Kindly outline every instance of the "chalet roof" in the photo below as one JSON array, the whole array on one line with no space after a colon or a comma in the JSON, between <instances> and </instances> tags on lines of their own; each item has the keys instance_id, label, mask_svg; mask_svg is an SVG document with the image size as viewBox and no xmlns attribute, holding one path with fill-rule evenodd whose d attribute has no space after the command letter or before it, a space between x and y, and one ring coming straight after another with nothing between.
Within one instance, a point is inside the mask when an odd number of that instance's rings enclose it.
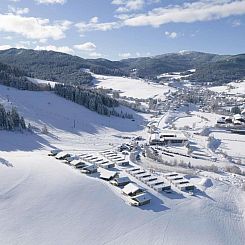
<instances>
[{"instance_id":1,"label":"chalet roof","mask_svg":"<svg viewBox=\"0 0 245 245\"><path fill-rule=\"evenodd\" d=\"M128 195L131 194L132 194L138 191L142 190L143 189L139 186L133 183L131 183L127 184L123 189L123 192Z\"/></svg>"}]
</instances>

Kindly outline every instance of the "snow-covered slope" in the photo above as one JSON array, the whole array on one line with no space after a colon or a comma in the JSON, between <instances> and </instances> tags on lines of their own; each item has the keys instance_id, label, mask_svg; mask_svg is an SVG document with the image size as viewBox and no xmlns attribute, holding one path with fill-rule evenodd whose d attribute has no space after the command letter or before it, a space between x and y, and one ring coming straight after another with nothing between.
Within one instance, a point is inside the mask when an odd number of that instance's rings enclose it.
<instances>
[{"instance_id":1,"label":"snow-covered slope","mask_svg":"<svg viewBox=\"0 0 245 245\"><path fill-rule=\"evenodd\" d=\"M102 87L110 89L111 88L115 90L121 91L122 96L145 99L150 98L157 97L164 98L166 93L169 93L170 91L174 91L174 89L165 85L160 85L151 83L146 81L142 79L135 79L123 77L110 76L106 76L93 74L93 75L96 79L95 83L98 87Z\"/></svg>"},{"instance_id":2,"label":"snow-covered slope","mask_svg":"<svg viewBox=\"0 0 245 245\"><path fill-rule=\"evenodd\" d=\"M0 244L12 245L23 244L27 245L38 244L82 244L86 245L109 244L140 244L144 245L153 244L194 244L243 245L245 238L244 213L245 207L244 192L228 183L212 178L212 185L206 186L205 192L200 189L196 196L190 196L177 193L171 195L165 194L159 194L152 190L148 189L152 198L152 203L138 208L129 206L123 199L121 193L109 184L97 178L83 175L77 171L52 157L47 156L48 150L52 147L56 147L74 152L88 151L95 152L102 149L111 149L121 142L121 136L139 134L143 131L144 118L138 114L134 115L135 121L99 115L71 102L65 100L49 92L40 92L20 91L0 85L0 102L8 107L15 106L35 128L41 128L44 124L48 126L49 134L45 136L41 133L17 133L0 131L0 199ZM195 177L189 180L197 184L202 183L202 178Z\"/></svg>"}]
</instances>

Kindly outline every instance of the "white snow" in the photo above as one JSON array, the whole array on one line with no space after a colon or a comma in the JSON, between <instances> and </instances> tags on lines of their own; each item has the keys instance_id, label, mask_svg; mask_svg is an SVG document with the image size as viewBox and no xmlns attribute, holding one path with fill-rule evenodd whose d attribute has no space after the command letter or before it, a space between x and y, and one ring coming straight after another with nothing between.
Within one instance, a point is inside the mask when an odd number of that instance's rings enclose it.
<instances>
[{"instance_id":1,"label":"white snow","mask_svg":"<svg viewBox=\"0 0 245 245\"><path fill-rule=\"evenodd\" d=\"M31 82L35 84L47 84L45 85L50 84L51 87L53 88L58 82L51 81L34 78L28 77L26 78Z\"/></svg>"},{"instance_id":2,"label":"white snow","mask_svg":"<svg viewBox=\"0 0 245 245\"><path fill-rule=\"evenodd\" d=\"M38 244L52 245L81 244L86 245L109 244L117 245L132 244L148 245L177 244L204 245L208 244L237 245L243 245L245 238L245 221L244 216L245 204L244 193L236 184L242 181L234 177L208 173L190 178L190 182L201 188L193 197L175 190L172 194L158 193L138 180L121 170L120 176L127 176L147 191L151 198L151 203L141 207L133 207L127 204L120 188L113 186L109 183L100 179L95 175L90 177L83 174L63 162L47 155L51 148L58 148L70 153L90 152L96 154L101 150L114 149L117 145L122 143L122 136L135 136L144 133L145 118L139 114L134 113L135 121L111 117L102 116L90 111L83 107L63 99L50 92L40 92L20 91L0 85L0 102L7 107L16 106L19 112L36 128L34 133L24 133L0 131L0 226L0 244L12 245L23 244L27 245ZM169 113L165 124L175 121L176 115ZM45 135L38 131L43 125L47 125L49 133ZM132 92L141 98L140 89ZM131 92L125 90L126 94Z\"/></svg>"},{"instance_id":3,"label":"white snow","mask_svg":"<svg viewBox=\"0 0 245 245\"><path fill-rule=\"evenodd\" d=\"M174 91L174 89L165 85L161 85L152 83L153 82L148 82L142 79L136 79L124 77L108 76L92 74L96 79L95 83L97 87L101 87L121 91L121 95L124 96L143 99L151 98L156 97L165 98L165 94L171 92L169 91Z\"/></svg>"},{"instance_id":4,"label":"white snow","mask_svg":"<svg viewBox=\"0 0 245 245\"><path fill-rule=\"evenodd\" d=\"M231 82L226 85L221 86L217 86L209 88L211 90L215 92L223 93L227 94L238 95L244 95L245 93L245 80L238 82Z\"/></svg>"}]
</instances>

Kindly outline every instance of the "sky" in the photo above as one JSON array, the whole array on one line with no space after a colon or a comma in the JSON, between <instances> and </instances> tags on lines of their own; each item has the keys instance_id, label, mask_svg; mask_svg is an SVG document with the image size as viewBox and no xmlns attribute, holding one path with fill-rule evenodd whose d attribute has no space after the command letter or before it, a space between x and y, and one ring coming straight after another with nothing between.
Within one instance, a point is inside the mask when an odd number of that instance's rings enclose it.
<instances>
[{"instance_id":1,"label":"sky","mask_svg":"<svg viewBox=\"0 0 245 245\"><path fill-rule=\"evenodd\" d=\"M52 50L71 54L86 58L104 58L114 60L118 60L131 57L150 56L166 53L179 52L185 50L224 54L232 54L245 53L245 0L143 0L0 0L0 51L13 47L40 50Z\"/></svg>"}]
</instances>

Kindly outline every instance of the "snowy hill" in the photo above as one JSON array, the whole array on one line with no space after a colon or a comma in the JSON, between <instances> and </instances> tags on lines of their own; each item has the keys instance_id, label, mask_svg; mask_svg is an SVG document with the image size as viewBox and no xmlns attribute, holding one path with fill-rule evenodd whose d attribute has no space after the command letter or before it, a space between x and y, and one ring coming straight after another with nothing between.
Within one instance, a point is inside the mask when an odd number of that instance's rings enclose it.
<instances>
[{"instance_id":1,"label":"snowy hill","mask_svg":"<svg viewBox=\"0 0 245 245\"><path fill-rule=\"evenodd\" d=\"M108 183L96 177L89 177L54 158L47 156L49 150L56 147L74 153L87 151L95 153L103 149L114 149L120 144L123 136L145 135L144 128L146 117L130 110L134 115L135 121L120 118L101 116L81 106L61 98L50 92L39 92L21 91L11 88L0 86L0 102L8 108L15 106L18 110L34 128L36 134L0 131L0 222L1 226L0 235L0 244L31 244L82 244L86 245L109 244L140 244L144 245L181 244L200 245L213 244L228 245L232 244L243 245L245 238L244 212L245 208L244 192L240 189L214 174L206 173L207 176L187 177L200 189L194 197L177 191L172 194L161 194L142 184L147 190L152 198L152 203L141 207L132 207L126 203L120 191ZM206 191L202 191L204 178L212 178L212 185L205 185ZM47 135L40 132L43 125L47 125L49 133Z\"/></svg>"}]
</instances>

